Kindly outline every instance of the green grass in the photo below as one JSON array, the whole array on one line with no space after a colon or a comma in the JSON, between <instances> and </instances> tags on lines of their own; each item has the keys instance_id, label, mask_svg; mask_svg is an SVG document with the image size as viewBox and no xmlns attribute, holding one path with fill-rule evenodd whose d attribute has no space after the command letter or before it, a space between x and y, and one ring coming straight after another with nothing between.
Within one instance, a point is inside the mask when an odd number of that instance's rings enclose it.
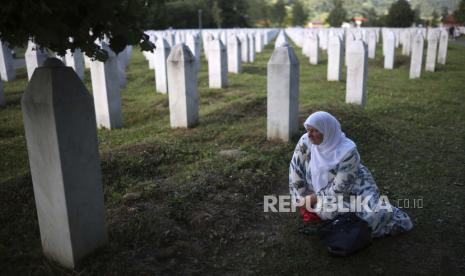
<instances>
[{"instance_id":1,"label":"green grass","mask_svg":"<svg viewBox=\"0 0 465 276\"><path fill-rule=\"evenodd\" d=\"M224 274L403 274L464 273L465 269L463 259L465 227L463 198L465 190L465 118L463 81L465 77L465 47L449 44L447 65L438 67L435 73L422 72L421 79L408 80L409 58L401 56L398 49L395 70L384 70L379 46L376 60L369 60L368 85L368 101L365 109L344 103L345 82L326 82L326 55L322 56L322 64L313 67L301 54L301 48L296 48L300 63L300 122L315 110L326 110L336 115L347 135L356 142L364 164L370 168L383 194L387 194L395 206L400 198L423 199L424 208L406 209L414 222L415 227L410 233L376 240L371 247L349 258L334 258L329 256L316 238L297 234L298 217L292 213L263 213L263 195L287 193L288 164L298 137L288 144L266 141L266 64L274 48L271 43L263 53L257 55L255 63L244 65L244 72L239 75L229 74L229 87L221 90L208 88L207 64L203 63L199 74L200 124L192 129L170 129L167 96L154 93L154 74L139 51L134 51L127 73L128 85L122 92L124 128L115 130L100 130L99 135L109 241L108 245L81 262L74 271L65 270L42 256L41 247L20 108L20 98L27 84L25 69L19 71L17 80L4 84L7 106L0 110L0 263L2 273L19 275L26 274ZM218 152L224 149L239 149L247 153L236 159L219 156ZM141 192L141 198L133 201L123 200L122 196L129 192ZM90 91L90 75L87 71L85 82Z\"/></svg>"}]
</instances>

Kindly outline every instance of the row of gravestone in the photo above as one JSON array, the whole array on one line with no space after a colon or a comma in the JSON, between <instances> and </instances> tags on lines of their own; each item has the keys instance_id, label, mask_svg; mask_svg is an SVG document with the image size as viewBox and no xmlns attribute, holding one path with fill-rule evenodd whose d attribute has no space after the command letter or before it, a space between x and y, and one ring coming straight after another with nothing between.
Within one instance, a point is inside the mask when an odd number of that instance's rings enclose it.
<instances>
[{"instance_id":1,"label":"row of gravestone","mask_svg":"<svg viewBox=\"0 0 465 276\"><path fill-rule=\"evenodd\" d=\"M65 56L61 57L40 47L30 40L25 55L25 61L28 78L30 80L35 69L42 65L48 57L54 56L61 60L64 64L74 69L74 70L81 80L84 78L84 73L85 67L90 68L95 107L98 127L113 128L122 126L121 106L120 97L120 89L125 86L126 82L125 70L128 64L132 49L130 45L123 51L116 56L109 48L105 41L98 42L109 54L109 59L105 62L93 60L83 55L78 48L72 53L69 49ZM7 43L2 42L2 51L0 57L0 74L3 81L11 81L15 79L16 75L15 59L13 57ZM2 87L0 83L0 105L5 105Z\"/></svg>"},{"instance_id":2,"label":"row of gravestone","mask_svg":"<svg viewBox=\"0 0 465 276\"><path fill-rule=\"evenodd\" d=\"M434 71L437 56L437 62L444 65L447 53L448 34L446 30L437 28L429 29L408 28L404 29L379 29L373 28L365 29L311 29L291 28L280 32L275 42L275 50L268 64L267 133L268 139L276 139L288 142L298 131L299 77L299 63L293 49L287 42L286 33L292 38L297 46L301 45L303 54L308 56L311 64L319 64L319 52L321 48L326 48L328 54L327 79L331 81L341 81L343 59L347 67L346 88L346 102L366 106L367 90L366 86L368 70L368 58L375 58L376 43L379 39L377 34L381 31L383 42L384 65L385 69L393 69L395 48L402 44L404 55L411 55L410 78L419 78L421 72L425 34L427 38L428 44L425 70ZM404 39L396 43L396 34ZM324 47L319 44L321 37L323 41ZM439 54L437 52L439 39Z\"/></svg>"},{"instance_id":3,"label":"row of gravestone","mask_svg":"<svg viewBox=\"0 0 465 276\"><path fill-rule=\"evenodd\" d=\"M342 42L342 50L347 49L350 43L356 40L361 40L368 46L368 58L374 59L376 55L376 48L381 36L385 69L394 69L395 49L402 44L402 55L408 56L411 55L410 72L409 78L420 78L423 61L423 57L424 39L428 43L426 56L425 71L435 72L435 64L445 64L447 55L448 37L448 33L446 29L440 28L363 28L345 29L341 28L317 29L290 28L286 30L287 35L300 47L302 47L303 54L309 56L310 64L319 64L319 49L328 50L328 56L332 39L337 35ZM331 78L328 69L328 80L333 80L332 75ZM332 66L335 64L328 62L328 66ZM347 61L347 51L345 57L345 64Z\"/></svg>"},{"instance_id":4,"label":"row of gravestone","mask_svg":"<svg viewBox=\"0 0 465 276\"><path fill-rule=\"evenodd\" d=\"M166 63L171 49L177 44L183 43L188 47L195 59L197 71L200 67L200 59L201 49L203 45L205 59L208 61L209 81L210 88L224 88L227 84L227 72L234 73L238 73L242 72L242 62L246 63L255 61L255 53L260 53L268 42L273 34L274 30L246 29L225 29L221 30L204 30L201 37L199 30L153 31L147 31L151 41L157 46L154 52L143 52L149 64L149 68L155 70L155 74L156 90L161 93L167 93L169 90L168 84L167 67ZM213 61L209 61L210 54L214 56Z\"/></svg>"},{"instance_id":5,"label":"row of gravestone","mask_svg":"<svg viewBox=\"0 0 465 276\"><path fill-rule=\"evenodd\" d=\"M36 68L25 91L21 101L28 154L43 251L45 255L66 267L74 267L79 260L107 242L105 226L103 195L96 125L99 125L99 119L121 107L119 89L120 83L117 72L117 57L110 52L109 60L103 62L91 61L91 67L93 95L90 95L82 81L72 68L66 66L57 58L46 60L43 65ZM194 56L188 46L181 41L173 47L167 59L168 90L170 113L170 122L172 127L189 127L197 122L198 112L197 77L198 66ZM224 60L225 51L220 40L214 39L208 42L207 54L210 68L218 68L218 60ZM276 34L276 30L265 30L270 39ZM116 124L120 117L110 117L110 125ZM106 106L98 106L98 102L107 102ZM159 65L154 63L155 70L160 70ZM109 50L103 41L102 46Z\"/></svg>"}]
</instances>

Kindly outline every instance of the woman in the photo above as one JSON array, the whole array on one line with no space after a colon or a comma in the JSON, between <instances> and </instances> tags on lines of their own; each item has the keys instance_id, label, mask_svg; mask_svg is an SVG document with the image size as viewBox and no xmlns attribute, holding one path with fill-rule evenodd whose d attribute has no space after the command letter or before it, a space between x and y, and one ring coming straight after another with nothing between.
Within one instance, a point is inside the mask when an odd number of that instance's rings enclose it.
<instances>
[{"instance_id":1,"label":"woman","mask_svg":"<svg viewBox=\"0 0 465 276\"><path fill-rule=\"evenodd\" d=\"M391 234L392 235L410 230L412 226L412 222L407 214L386 202L385 197L380 198L379 190L369 170L361 164L360 157L354 142L345 136L337 119L327 112L319 111L310 115L304 124L307 131L300 139L296 147L290 164L289 181L290 191L294 204L316 207L314 211L322 220L332 219L346 209L354 206L354 198L370 208L359 208L354 210L359 217L367 222L371 229L373 237L379 237ZM339 206L345 207L337 210L333 210L322 208L324 200L329 199L340 199Z\"/></svg>"}]
</instances>

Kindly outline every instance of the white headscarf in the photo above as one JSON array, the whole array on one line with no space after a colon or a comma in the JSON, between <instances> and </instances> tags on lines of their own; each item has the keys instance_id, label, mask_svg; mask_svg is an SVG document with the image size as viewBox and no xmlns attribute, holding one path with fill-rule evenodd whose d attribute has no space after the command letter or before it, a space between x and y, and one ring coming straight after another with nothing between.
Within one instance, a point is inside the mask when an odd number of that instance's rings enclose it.
<instances>
[{"instance_id":1,"label":"white headscarf","mask_svg":"<svg viewBox=\"0 0 465 276\"><path fill-rule=\"evenodd\" d=\"M318 192L328 184L328 172L336 166L348 152L355 148L356 146L354 142L346 137L344 133L342 132L340 124L337 119L327 112L319 111L310 115L304 123L305 128L311 126L317 129L321 133L323 134L323 141L319 146L312 143L309 147L311 151L311 159L309 163L311 173L312 183L316 193Z\"/></svg>"}]
</instances>

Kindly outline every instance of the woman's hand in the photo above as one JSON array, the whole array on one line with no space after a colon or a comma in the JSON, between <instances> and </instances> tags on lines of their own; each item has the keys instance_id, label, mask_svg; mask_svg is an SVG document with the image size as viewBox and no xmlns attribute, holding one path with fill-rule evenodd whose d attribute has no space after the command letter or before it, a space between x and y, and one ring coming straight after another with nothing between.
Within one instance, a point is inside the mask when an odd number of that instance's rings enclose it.
<instances>
[{"instance_id":1,"label":"woman's hand","mask_svg":"<svg viewBox=\"0 0 465 276\"><path fill-rule=\"evenodd\" d=\"M316 193L312 193L306 196L305 197L305 205L303 206L307 206L308 203L309 205L310 206L314 206L317 202L317 197Z\"/></svg>"}]
</instances>

